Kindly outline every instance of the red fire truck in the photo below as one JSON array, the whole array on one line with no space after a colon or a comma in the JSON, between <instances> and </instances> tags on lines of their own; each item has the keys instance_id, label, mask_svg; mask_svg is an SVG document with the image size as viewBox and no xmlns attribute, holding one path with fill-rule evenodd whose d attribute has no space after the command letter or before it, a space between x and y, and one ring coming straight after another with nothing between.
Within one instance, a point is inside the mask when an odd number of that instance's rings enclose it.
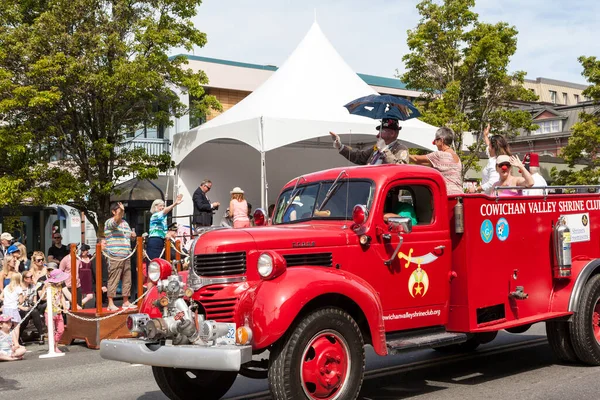
<instances>
[{"instance_id":1,"label":"red fire truck","mask_svg":"<svg viewBox=\"0 0 600 400\"><path fill-rule=\"evenodd\" d=\"M171 399L218 399L228 391L238 374L255 378L267 378L274 399L356 399L363 381L366 343L382 356L414 349L469 350L494 339L498 331L525 332L532 324L545 320L549 342L559 361L600 365L600 196L595 193L547 193L537 196L489 196L477 194L448 196L443 178L436 170L427 167L382 165L333 169L299 177L285 186L277 202L272 224L246 229L212 229L201 233L194 243L190 270L179 274L164 260L153 260L148 267L148 276L156 285L145 300L141 313L130 316L126 324L136 339L103 340L100 354L107 359L150 365L160 389ZM266 217L262 209L255 214L257 225L264 225Z\"/></svg>"}]
</instances>

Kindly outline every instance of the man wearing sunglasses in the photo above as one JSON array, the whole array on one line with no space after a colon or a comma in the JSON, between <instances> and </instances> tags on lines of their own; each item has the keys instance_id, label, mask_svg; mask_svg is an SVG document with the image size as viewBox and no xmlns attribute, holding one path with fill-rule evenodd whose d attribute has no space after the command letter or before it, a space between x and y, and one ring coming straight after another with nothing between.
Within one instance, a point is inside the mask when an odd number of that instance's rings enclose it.
<instances>
[{"instance_id":1,"label":"man wearing sunglasses","mask_svg":"<svg viewBox=\"0 0 600 400\"><path fill-rule=\"evenodd\" d=\"M213 222L213 213L220 206L220 202L212 202L208 199L207 194L212 188L212 183L209 179L204 179L196 190L193 195L194 213L194 224L198 227L202 227L211 226Z\"/></svg>"},{"instance_id":2,"label":"man wearing sunglasses","mask_svg":"<svg viewBox=\"0 0 600 400\"><path fill-rule=\"evenodd\" d=\"M49 248L48 253L48 262L54 261L55 262L60 263L61 260L69 254L69 250L67 246L62 244L62 237L61 233L57 231L52 236L53 241L53 245Z\"/></svg>"}]
</instances>

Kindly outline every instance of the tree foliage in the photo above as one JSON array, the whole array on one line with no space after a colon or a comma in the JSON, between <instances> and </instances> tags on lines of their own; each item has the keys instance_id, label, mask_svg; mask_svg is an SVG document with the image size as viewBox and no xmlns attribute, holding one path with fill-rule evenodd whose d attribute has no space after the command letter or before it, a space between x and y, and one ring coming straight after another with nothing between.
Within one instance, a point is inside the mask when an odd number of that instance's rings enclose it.
<instances>
[{"instance_id":1,"label":"tree foliage","mask_svg":"<svg viewBox=\"0 0 600 400\"><path fill-rule=\"evenodd\" d=\"M554 185L595 185L600 184L600 157L600 117L598 113L591 113L582 112L579 116L579 121L573 125L567 146L561 150L561 155L569 166L569 170L558 171L553 167L551 174ZM582 94L596 102L600 101L600 61L593 57L581 56L579 60L583 67L582 74L591 85ZM583 169L575 169L575 164L584 164Z\"/></svg>"},{"instance_id":2,"label":"tree foliage","mask_svg":"<svg viewBox=\"0 0 600 400\"><path fill-rule=\"evenodd\" d=\"M203 47L206 42L206 35L194 27L192 21L202 0L21 0L0 2L0 155L4 161L0 170L0 204L5 205L19 205L25 198L35 204L66 203L79 208L95 223L90 212L97 212L99 224L109 216L110 196L118 179L127 176L154 178L172 165L169 154L150 156L143 150L127 144L135 133L144 127L164 127L170 125L170 116L178 117L190 111L190 107L180 102L175 90L181 88L203 102L191 105L192 110L204 112L211 107L219 109L219 104L213 96L205 95L202 85L209 82L202 70L195 72L185 67L186 57L168 57L171 48L184 48L189 51L195 46Z\"/></svg>"},{"instance_id":3,"label":"tree foliage","mask_svg":"<svg viewBox=\"0 0 600 400\"><path fill-rule=\"evenodd\" d=\"M455 149L463 161L463 176L470 168L477 168L478 153L484 149L482 136L478 134L478 139L467 151L463 151L463 134L469 132L482 132L488 122L492 124L492 129L498 131L509 137L517 135L520 129L534 129L530 113L512 107L510 102L535 100L537 96L523 87L525 72L508 73L508 64L517 47L517 29L503 22L492 24L480 22L477 14L472 11L476 0L444 0L440 5L432 0L424 0L416 6L422 18L415 29L408 31L408 45L410 52L403 57L407 71L399 78L410 88L424 93L417 103L423 115L424 121L436 126L450 126L456 134Z\"/></svg>"}]
</instances>

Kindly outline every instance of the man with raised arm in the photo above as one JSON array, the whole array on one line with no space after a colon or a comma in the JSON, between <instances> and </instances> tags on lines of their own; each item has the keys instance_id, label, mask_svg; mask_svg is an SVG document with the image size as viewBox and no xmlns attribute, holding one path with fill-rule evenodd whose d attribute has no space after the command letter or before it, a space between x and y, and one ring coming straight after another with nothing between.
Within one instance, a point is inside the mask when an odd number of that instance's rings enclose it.
<instances>
[{"instance_id":1,"label":"man with raised arm","mask_svg":"<svg viewBox=\"0 0 600 400\"><path fill-rule=\"evenodd\" d=\"M377 140L376 145L372 148L367 148L362 150L354 149L341 143L340 136L333 132L329 132L334 141L333 146L344 157L355 164L362 165L397 164L407 164L409 152L407 147L398 140L398 135L401 128L397 119L386 118L382 120L382 124L375 129L380 130L377 136Z\"/></svg>"}]
</instances>

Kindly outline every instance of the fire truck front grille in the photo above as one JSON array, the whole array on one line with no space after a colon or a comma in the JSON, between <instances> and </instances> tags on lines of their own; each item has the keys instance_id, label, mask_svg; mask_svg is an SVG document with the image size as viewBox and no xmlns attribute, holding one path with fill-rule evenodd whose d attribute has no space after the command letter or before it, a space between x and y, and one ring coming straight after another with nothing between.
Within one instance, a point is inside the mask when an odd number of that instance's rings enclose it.
<instances>
[{"instance_id":1,"label":"fire truck front grille","mask_svg":"<svg viewBox=\"0 0 600 400\"><path fill-rule=\"evenodd\" d=\"M219 276L238 275L244 274L246 271L246 252L232 252L230 253L200 254L194 255L194 270L197 275L207 277Z\"/></svg>"},{"instance_id":2,"label":"fire truck front grille","mask_svg":"<svg viewBox=\"0 0 600 400\"><path fill-rule=\"evenodd\" d=\"M203 307L206 313L206 320L214 320L218 322L234 322L234 311L238 301L237 297L219 298L217 299L213 298L216 294L226 286L219 285L211 287L203 288L200 292L200 296L199 300Z\"/></svg>"},{"instance_id":3,"label":"fire truck front grille","mask_svg":"<svg viewBox=\"0 0 600 400\"><path fill-rule=\"evenodd\" d=\"M307 253L305 254L292 254L284 255L288 267L301 266L317 266L332 267L332 253Z\"/></svg>"}]
</instances>

